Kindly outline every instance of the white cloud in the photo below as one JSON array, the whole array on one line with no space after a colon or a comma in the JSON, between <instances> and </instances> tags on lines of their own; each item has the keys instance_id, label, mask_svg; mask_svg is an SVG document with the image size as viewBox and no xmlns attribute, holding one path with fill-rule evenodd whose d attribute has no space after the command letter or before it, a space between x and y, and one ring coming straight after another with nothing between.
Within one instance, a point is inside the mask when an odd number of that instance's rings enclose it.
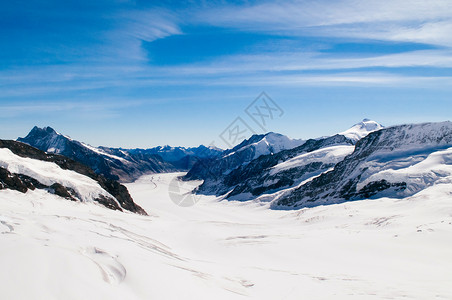
<instances>
[{"instance_id":1,"label":"white cloud","mask_svg":"<svg viewBox=\"0 0 452 300\"><path fill-rule=\"evenodd\" d=\"M178 25L178 17L175 15L167 11L157 10L152 10L150 11L129 11L123 15L123 20L121 23L121 28L119 31L133 38L149 42L172 35L181 34L181 31Z\"/></svg>"},{"instance_id":2,"label":"white cloud","mask_svg":"<svg viewBox=\"0 0 452 300\"><path fill-rule=\"evenodd\" d=\"M420 50L394 54L380 55L376 55L365 57L342 57L338 58L327 56L317 52L301 53L294 52L261 54L253 55L240 55L225 57L221 58L209 63L197 64L164 68L159 68L159 74L178 75L210 75L233 74L252 74L258 72L310 71L327 70L361 69L375 67L393 68L408 67L452 67L452 50Z\"/></svg>"},{"instance_id":3,"label":"white cloud","mask_svg":"<svg viewBox=\"0 0 452 300\"><path fill-rule=\"evenodd\" d=\"M51 115L55 113L67 112L67 113L80 115L81 114L87 115L88 114L95 116L107 116L111 117L120 115L120 111L126 108L139 106L143 104L143 101L113 101L110 98L109 101L103 101L95 103L91 102L71 101L48 101L42 102L30 101L19 101L15 103L0 105L0 111L2 111L1 119L13 118L25 115Z\"/></svg>"},{"instance_id":4,"label":"white cloud","mask_svg":"<svg viewBox=\"0 0 452 300\"><path fill-rule=\"evenodd\" d=\"M281 86L303 84L345 84L370 83L382 85L392 85L396 83L409 83L432 86L437 82L438 87L443 86L447 77L433 77L423 76L421 72L408 74L390 70L394 68L413 67L430 67L452 68L452 50L422 50L395 54L377 55L366 57L333 57L314 52L304 53L275 53L252 55L241 55L225 57L210 62L170 67L143 66L138 68L134 67L123 70L121 66L116 67L94 66L86 69L73 66L61 69L48 67L20 72L20 76L11 76L8 71L0 72L0 79L3 83L1 99L11 99L24 97L31 98L50 96L63 95L75 97L86 92L101 96L105 90L111 88L117 89L122 88L131 89L135 91L152 86L169 86L224 85L251 86L264 84ZM380 67L384 73L370 73L365 69Z\"/></svg>"},{"instance_id":5,"label":"white cloud","mask_svg":"<svg viewBox=\"0 0 452 300\"><path fill-rule=\"evenodd\" d=\"M407 76L385 72L354 72L350 73L332 73L320 75L278 75L246 77L238 77L216 81L210 84L216 85L233 86L261 86L294 87L319 86L344 86L367 87L374 86L395 87L399 88L404 87L413 87L433 88L444 87L446 89L452 85L452 77L448 76L440 77L416 76Z\"/></svg>"},{"instance_id":6,"label":"white cloud","mask_svg":"<svg viewBox=\"0 0 452 300\"><path fill-rule=\"evenodd\" d=\"M447 20L449 21L432 22L424 24L414 28L402 28L392 34L389 38L395 40L415 42L442 45L452 47L452 20Z\"/></svg>"},{"instance_id":7,"label":"white cloud","mask_svg":"<svg viewBox=\"0 0 452 300\"><path fill-rule=\"evenodd\" d=\"M398 0L388 1L372 0L362 1L352 0L324 1L292 1L270 2L249 6L231 6L219 8L209 11L204 11L199 14L200 20L207 23L234 27L246 26L267 29L275 28L282 29L294 29L302 27L337 25L357 23L385 22L418 21L422 22L440 19L451 19L452 2L447 0L435 0L431 1L417 0Z\"/></svg>"},{"instance_id":8,"label":"white cloud","mask_svg":"<svg viewBox=\"0 0 452 300\"><path fill-rule=\"evenodd\" d=\"M183 34L178 24L179 22L177 15L166 10L160 9L151 9L149 10L127 10L111 16L114 21L115 25L113 29L104 33L102 37L102 44L97 50L95 58L97 62L100 56L105 62L112 63L139 64L148 62L147 51L143 49L142 42L150 42L173 35Z\"/></svg>"},{"instance_id":9,"label":"white cloud","mask_svg":"<svg viewBox=\"0 0 452 300\"><path fill-rule=\"evenodd\" d=\"M403 0L381 1L376 0L360 1L353 0L329 1L289 1L274 3L266 3L243 7L231 6L200 12L198 16L199 22L217 26L228 27L244 30L269 32L274 34L291 35L313 35L401 41L411 41L431 44L452 46L451 28L452 24L452 1L446 0L435 0L431 1L419 0Z\"/></svg>"}]
</instances>

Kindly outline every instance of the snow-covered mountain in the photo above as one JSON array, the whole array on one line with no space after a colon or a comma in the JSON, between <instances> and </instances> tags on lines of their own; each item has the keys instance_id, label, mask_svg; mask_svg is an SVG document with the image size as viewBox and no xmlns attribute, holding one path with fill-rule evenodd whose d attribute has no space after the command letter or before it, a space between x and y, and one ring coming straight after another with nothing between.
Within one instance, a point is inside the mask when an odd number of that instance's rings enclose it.
<instances>
[{"instance_id":1,"label":"snow-covered mountain","mask_svg":"<svg viewBox=\"0 0 452 300\"><path fill-rule=\"evenodd\" d=\"M271 132L263 135L254 135L239 144L233 148L224 151L221 156L201 160L194 165L184 178L186 180L194 180L201 179L205 180L221 178L229 173L233 170L258 158L263 155L272 155L287 149L291 149L303 144L304 140L291 139L286 136Z\"/></svg>"},{"instance_id":2,"label":"snow-covered mountain","mask_svg":"<svg viewBox=\"0 0 452 300\"><path fill-rule=\"evenodd\" d=\"M376 122L365 119L345 132L329 137L318 138L305 141L297 140L291 140L286 137L272 133L262 136L254 136L232 149L225 151L222 157L214 160L203 161L194 166L184 179L203 179L204 183L198 188L198 192L205 194L226 195L228 199L248 200L266 193L271 193L297 185L313 176L317 176L333 167L347 155L352 152L358 138L383 127Z\"/></svg>"},{"instance_id":3,"label":"snow-covered mountain","mask_svg":"<svg viewBox=\"0 0 452 300\"><path fill-rule=\"evenodd\" d=\"M46 127L42 128L34 127L25 138L20 138L17 140L49 153L60 154L80 162L90 167L97 173L112 179L130 182L147 173L153 173L170 172L180 170L187 170L192 167L199 157L209 157L218 155L223 150L213 147L208 147L202 146L195 148L171 147L168 146L149 149L130 149L99 147L94 147L82 142L77 141L57 132L52 127Z\"/></svg>"},{"instance_id":4,"label":"snow-covered mountain","mask_svg":"<svg viewBox=\"0 0 452 300\"><path fill-rule=\"evenodd\" d=\"M70 138L57 132L50 127L46 127L42 128L34 127L25 138L20 138L17 140L49 153L54 153L62 155L84 164L93 169L96 173L101 174L111 179L125 181L125 182L132 181L145 173L174 171L176 168L172 165L164 161L161 157L151 154L144 154L132 155L121 149L97 148Z\"/></svg>"},{"instance_id":5,"label":"snow-covered mountain","mask_svg":"<svg viewBox=\"0 0 452 300\"><path fill-rule=\"evenodd\" d=\"M369 133L382 129L383 127L382 125L372 120L368 119L363 119L363 121L356 124L349 129L343 132L339 133L339 135L342 135L356 142L369 134Z\"/></svg>"},{"instance_id":6,"label":"snow-covered mountain","mask_svg":"<svg viewBox=\"0 0 452 300\"><path fill-rule=\"evenodd\" d=\"M14 141L6 141L0 140L0 189L7 189L16 190L24 193L29 190L42 189L59 196L73 201L90 202L94 202L99 203L108 208L116 210L123 210L123 209L142 214L146 214L144 210L134 203L127 190L127 188L115 181L106 178L101 175L96 174L86 166L71 160L63 156L46 153L28 145Z\"/></svg>"},{"instance_id":7,"label":"snow-covered mountain","mask_svg":"<svg viewBox=\"0 0 452 300\"><path fill-rule=\"evenodd\" d=\"M300 139L292 139L284 135L272 132L269 133L261 135L254 135L248 139L245 140L236 146L229 150L226 150L223 154L223 156L231 156L241 152L246 152L248 157L252 160L257 158L262 155L275 154L283 150L291 149L301 145L305 142Z\"/></svg>"},{"instance_id":8,"label":"snow-covered mountain","mask_svg":"<svg viewBox=\"0 0 452 300\"><path fill-rule=\"evenodd\" d=\"M394 126L371 133L357 143L353 152L331 170L292 190L286 191L277 196L277 201L274 202L275 206L301 207L343 202L350 200L387 197L401 198L413 195L432 185L443 184L452 184L452 122L447 122Z\"/></svg>"}]
</instances>

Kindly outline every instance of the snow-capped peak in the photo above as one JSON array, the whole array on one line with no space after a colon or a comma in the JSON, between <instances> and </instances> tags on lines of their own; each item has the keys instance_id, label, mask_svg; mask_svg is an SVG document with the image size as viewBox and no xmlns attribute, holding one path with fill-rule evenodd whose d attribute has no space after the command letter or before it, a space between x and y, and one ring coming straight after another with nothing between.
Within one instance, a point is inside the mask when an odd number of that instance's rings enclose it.
<instances>
[{"instance_id":1,"label":"snow-capped peak","mask_svg":"<svg viewBox=\"0 0 452 300\"><path fill-rule=\"evenodd\" d=\"M272 132L268 132L265 136L258 144L263 142L267 144L271 149L272 153L275 153L279 152L283 150L295 148L295 147L299 146L305 142L304 140L298 139L292 139L284 135Z\"/></svg>"},{"instance_id":2,"label":"snow-capped peak","mask_svg":"<svg viewBox=\"0 0 452 300\"><path fill-rule=\"evenodd\" d=\"M224 156L229 156L237 152L240 152L250 148L254 148L255 152L254 159L262 155L274 154L280 152L280 151L294 148L303 144L306 141L299 139L292 139L284 135L278 133L270 132L263 135L254 135L229 151Z\"/></svg>"},{"instance_id":3,"label":"snow-capped peak","mask_svg":"<svg viewBox=\"0 0 452 300\"><path fill-rule=\"evenodd\" d=\"M343 135L346 137L355 141L357 141L363 138L373 131L376 131L381 129L384 128L382 125L375 121L368 119L363 119L363 121L356 124L349 129L338 134Z\"/></svg>"}]
</instances>

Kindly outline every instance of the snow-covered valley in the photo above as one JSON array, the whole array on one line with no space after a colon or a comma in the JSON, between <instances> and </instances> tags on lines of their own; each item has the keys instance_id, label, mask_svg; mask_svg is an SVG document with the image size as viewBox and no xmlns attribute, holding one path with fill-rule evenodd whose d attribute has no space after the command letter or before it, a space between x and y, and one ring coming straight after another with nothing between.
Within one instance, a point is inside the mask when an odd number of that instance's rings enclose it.
<instances>
[{"instance_id":1,"label":"snow-covered valley","mask_svg":"<svg viewBox=\"0 0 452 300\"><path fill-rule=\"evenodd\" d=\"M93 203L71 202L42 190L30 190L25 194L11 190L0 190L1 273L0 285L1 299L279 299L452 299L452 185L437 183L412 196L401 199L379 198L297 210L269 210L268 203L224 201L214 196L198 196L196 205L189 207L176 206L170 198L167 186L181 173L145 175L127 187L135 202L146 210L149 216L110 210Z\"/></svg>"}]
</instances>

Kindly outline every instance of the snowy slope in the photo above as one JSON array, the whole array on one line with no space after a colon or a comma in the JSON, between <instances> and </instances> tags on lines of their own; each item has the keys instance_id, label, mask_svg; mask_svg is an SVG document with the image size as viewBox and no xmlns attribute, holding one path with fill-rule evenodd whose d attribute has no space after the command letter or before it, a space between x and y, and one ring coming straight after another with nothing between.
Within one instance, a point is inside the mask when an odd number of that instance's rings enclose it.
<instances>
[{"instance_id":1,"label":"snowy slope","mask_svg":"<svg viewBox=\"0 0 452 300\"><path fill-rule=\"evenodd\" d=\"M451 169L450 149L452 145L452 122L443 122L441 123L431 123L395 126L373 132L358 142L353 153L335 166L334 170L314 179L294 191L289 191L277 200L277 205L298 207L340 202L347 200L386 196L397 197L406 197L438 183L448 182Z\"/></svg>"},{"instance_id":2,"label":"snowy slope","mask_svg":"<svg viewBox=\"0 0 452 300\"><path fill-rule=\"evenodd\" d=\"M64 170L54 163L28 158L24 158L16 155L8 149L0 148L0 166L12 173L26 175L37 180L42 184L49 186L55 183L58 183L75 191L80 201L86 202L91 201L102 196L114 199L114 197L104 190L100 186L95 180L70 170Z\"/></svg>"},{"instance_id":3,"label":"snowy slope","mask_svg":"<svg viewBox=\"0 0 452 300\"><path fill-rule=\"evenodd\" d=\"M307 140L293 140L281 135L270 133L266 135L255 135L232 149L225 151L223 157L208 161L202 161L194 166L185 177L186 180L201 179L205 182L198 188L198 192L205 194L226 195L227 199L242 200L249 200L264 193L270 193L295 186L311 177L316 176L330 169L352 151L358 135L363 136L374 130L381 127L377 122L365 120L355 125L343 134Z\"/></svg>"},{"instance_id":4,"label":"snowy slope","mask_svg":"<svg viewBox=\"0 0 452 300\"><path fill-rule=\"evenodd\" d=\"M290 189L305 181L331 169L347 155L353 152L354 147L349 140L340 135L321 139L309 140L301 146L291 150L286 150L274 155L262 156L246 165L238 168L226 176L224 180L230 190L226 197L232 200L250 200L264 194L272 194L281 190Z\"/></svg>"},{"instance_id":5,"label":"snowy slope","mask_svg":"<svg viewBox=\"0 0 452 300\"><path fill-rule=\"evenodd\" d=\"M106 156L115 160L118 160L124 162L128 161L124 158L125 157L129 156L128 155L126 152L122 152L124 156L124 157L122 157L108 153L104 150L101 148L94 147L90 145L80 142L81 145L89 150L90 150L100 155L105 156ZM49 152L48 150L47 152Z\"/></svg>"},{"instance_id":6,"label":"snowy slope","mask_svg":"<svg viewBox=\"0 0 452 300\"><path fill-rule=\"evenodd\" d=\"M365 186L372 182L384 180L391 182L404 182L407 184L407 188L397 194L397 196L407 196L418 192L432 185L439 184L452 184L452 147L444 150L439 150L432 153L425 152L421 154L408 157L402 160L398 160L391 162L391 165L386 167L382 170L371 175L357 184L357 189L361 189ZM425 159L422 158L426 155Z\"/></svg>"},{"instance_id":7,"label":"snowy slope","mask_svg":"<svg viewBox=\"0 0 452 300\"><path fill-rule=\"evenodd\" d=\"M149 217L106 210L92 204L66 201L40 190L31 191L25 194L7 190L0 191L0 263L5 271L0 273L0 294L2 299L74 299L260 299L452 299L450 280L452 276L452 204L450 200L451 184L439 184L428 188L414 196L401 199L384 198L370 201L359 201L292 211L276 211L257 204L218 200L212 197L202 196L194 207L176 207L169 197L168 186L178 174L159 174L146 176L127 186L138 203L151 213Z\"/></svg>"},{"instance_id":8,"label":"snowy slope","mask_svg":"<svg viewBox=\"0 0 452 300\"><path fill-rule=\"evenodd\" d=\"M204 192L218 194L223 189L223 185L220 179L238 168L245 165L254 160L266 155L273 155L285 150L292 149L302 145L306 142L298 139L292 139L286 136L271 132L263 135L254 135L240 143L240 144L231 149L225 150L221 156L202 160L196 163L185 176L185 180L205 180L205 183L202 187ZM218 188L214 188L220 180Z\"/></svg>"},{"instance_id":9,"label":"snowy slope","mask_svg":"<svg viewBox=\"0 0 452 300\"><path fill-rule=\"evenodd\" d=\"M356 142L361 139L368 135L370 133L381 129L384 128L382 125L374 121L367 119L365 119L361 122L356 124L347 130L338 134L343 135L350 139L355 141Z\"/></svg>"},{"instance_id":10,"label":"snowy slope","mask_svg":"<svg viewBox=\"0 0 452 300\"><path fill-rule=\"evenodd\" d=\"M336 164L342 160L348 155L352 153L355 147L351 145L339 145L323 148L310 152L301 154L290 159L282 162L271 168L270 174L272 175L283 171L302 166L316 162L321 162L327 164Z\"/></svg>"},{"instance_id":11,"label":"snowy slope","mask_svg":"<svg viewBox=\"0 0 452 300\"><path fill-rule=\"evenodd\" d=\"M60 155L53 154L49 154L23 143L7 140L0 140L0 190L4 189L17 191L25 193L38 189L57 195L67 200L87 202L95 202L108 208L121 211L125 210L140 214L147 214L142 208L135 204L126 187L122 185L118 182L104 177L96 173L87 166Z\"/></svg>"},{"instance_id":12,"label":"snowy slope","mask_svg":"<svg viewBox=\"0 0 452 300\"><path fill-rule=\"evenodd\" d=\"M198 192L206 194L215 194L217 195L224 194L231 189L224 181L225 177L239 168L263 156L277 154L286 149L291 149L300 145L304 144L304 141L291 139L282 135L271 132L263 135L254 135L239 144L233 148L224 151L221 156L202 159L195 163L188 173L184 176L184 180L204 180L204 183L199 187Z\"/></svg>"}]
</instances>

